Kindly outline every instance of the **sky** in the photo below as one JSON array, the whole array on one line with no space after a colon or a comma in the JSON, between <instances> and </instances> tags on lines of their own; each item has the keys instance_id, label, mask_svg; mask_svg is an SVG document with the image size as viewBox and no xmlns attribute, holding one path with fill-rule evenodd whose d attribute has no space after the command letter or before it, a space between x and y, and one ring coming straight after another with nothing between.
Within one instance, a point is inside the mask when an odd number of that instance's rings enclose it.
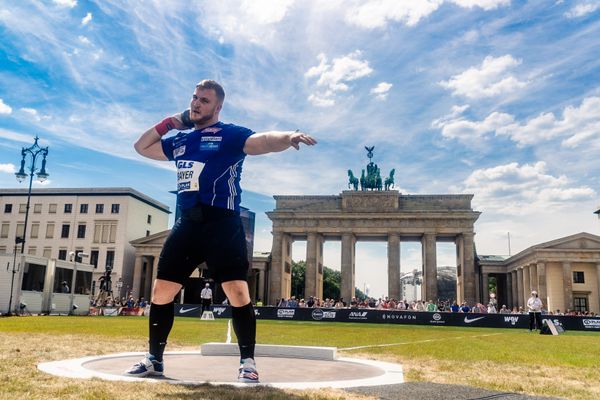
<instances>
[{"instance_id":1,"label":"sky","mask_svg":"<svg viewBox=\"0 0 600 400\"><path fill-rule=\"evenodd\" d=\"M271 224L264 212L274 209L273 195L332 195L347 189L347 169L358 175L368 162L364 146L375 146L373 159L385 175L394 167L396 187L403 194L473 194L473 208L482 213L475 225L477 253L505 255L513 254L540 243L580 232L600 234L598 219L600 160L600 0L371 0L296 0L168 1L0 0L0 188L26 187L15 180L21 149L39 135L41 144L49 146L46 187L132 187L174 208L175 168L171 163L146 160L135 153L132 145L141 133L167 116L186 109L196 82L208 78L222 82L227 97L220 119L259 131L301 129L320 141L316 147L246 158L242 179L242 204L256 213L255 251L271 251ZM358 242L356 257L356 286L375 296L387 294L387 244ZM402 272L421 267L420 243L401 243ZM324 264L339 270L340 242L325 242ZM455 265L455 246L438 243L438 265ZM295 242L293 259L305 259L305 243Z\"/></svg>"}]
</instances>

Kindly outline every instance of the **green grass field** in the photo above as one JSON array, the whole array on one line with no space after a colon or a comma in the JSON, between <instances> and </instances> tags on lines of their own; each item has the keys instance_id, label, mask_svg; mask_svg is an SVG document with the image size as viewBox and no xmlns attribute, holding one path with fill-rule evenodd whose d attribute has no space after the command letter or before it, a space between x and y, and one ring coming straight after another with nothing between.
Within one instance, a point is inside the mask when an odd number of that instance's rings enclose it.
<instances>
[{"instance_id":1,"label":"green grass field","mask_svg":"<svg viewBox=\"0 0 600 400\"><path fill-rule=\"evenodd\" d=\"M398 325L267 321L258 321L258 343L277 344L334 346L340 349L340 355L396 362L403 364L406 380L470 385L487 389L578 399L591 399L600 397L600 333L570 332L557 337L532 334L525 330ZM55 377L37 371L36 366L39 362L127 351L146 351L147 317L14 317L0 319L0 399L156 399L325 399L366 398L339 391L285 391L267 388L241 389L208 386L182 387L178 385L116 382L86 381ZM226 340L227 320L205 321L188 318L177 318L169 342L168 350L197 349L201 343Z\"/></svg>"}]
</instances>

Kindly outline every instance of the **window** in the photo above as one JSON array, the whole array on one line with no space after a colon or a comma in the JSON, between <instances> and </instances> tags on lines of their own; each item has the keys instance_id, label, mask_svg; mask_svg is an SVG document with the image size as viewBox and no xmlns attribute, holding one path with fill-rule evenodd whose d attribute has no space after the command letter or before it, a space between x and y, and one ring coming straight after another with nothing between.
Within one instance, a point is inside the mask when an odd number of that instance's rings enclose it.
<instances>
[{"instance_id":1,"label":"window","mask_svg":"<svg viewBox=\"0 0 600 400\"><path fill-rule=\"evenodd\" d=\"M53 293L71 293L72 288L70 288L72 280L73 274L73 270L64 268L56 267L55 272L55 276L53 288ZM64 281L67 285L62 285Z\"/></svg>"},{"instance_id":2,"label":"window","mask_svg":"<svg viewBox=\"0 0 600 400\"><path fill-rule=\"evenodd\" d=\"M584 274L584 272L582 271L573 271L573 283L581 283L581 284L585 283Z\"/></svg>"},{"instance_id":3,"label":"window","mask_svg":"<svg viewBox=\"0 0 600 400\"><path fill-rule=\"evenodd\" d=\"M77 238L85 238L86 229L86 225L84 224L80 224L79 226L78 224Z\"/></svg>"},{"instance_id":4,"label":"window","mask_svg":"<svg viewBox=\"0 0 600 400\"><path fill-rule=\"evenodd\" d=\"M152 215L147 215L147 223L150 224L151 224L152 220Z\"/></svg>"},{"instance_id":5,"label":"window","mask_svg":"<svg viewBox=\"0 0 600 400\"><path fill-rule=\"evenodd\" d=\"M0 246L0 254L5 253L6 253L6 246Z\"/></svg>"},{"instance_id":6,"label":"window","mask_svg":"<svg viewBox=\"0 0 600 400\"><path fill-rule=\"evenodd\" d=\"M4 213L12 213L12 204L5 204L4 211Z\"/></svg>"},{"instance_id":7,"label":"window","mask_svg":"<svg viewBox=\"0 0 600 400\"><path fill-rule=\"evenodd\" d=\"M80 212L81 214L85 214L88 213L88 204L80 204Z\"/></svg>"},{"instance_id":8,"label":"window","mask_svg":"<svg viewBox=\"0 0 600 400\"><path fill-rule=\"evenodd\" d=\"M150 231L148 230L146 230L146 237L150 236Z\"/></svg>"},{"instance_id":9,"label":"window","mask_svg":"<svg viewBox=\"0 0 600 400\"><path fill-rule=\"evenodd\" d=\"M57 211L57 204L49 204L49 211L47 212L52 213L56 213Z\"/></svg>"},{"instance_id":10,"label":"window","mask_svg":"<svg viewBox=\"0 0 600 400\"><path fill-rule=\"evenodd\" d=\"M106 266L110 266L113 267L114 265L114 261L115 251L113 250L108 250L106 256Z\"/></svg>"},{"instance_id":11,"label":"window","mask_svg":"<svg viewBox=\"0 0 600 400\"><path fill-rule=\"evenodd\" d=\"M18 223L17 226L16 236L22 238L24 237L24 223Z\"/></svg>"},{"instance_id":12,"label":"window","mask_svg":"<svg viewBox=\"0 0 600 400\"><path fill-rule=\"evenodd\" d=\"M94 268L97 268L98 264L99 251L97 250L92 250L90 254L90 264L94 265Z\"/></svg>"},{"instance_id":13,"label":"window","mask_svg":"<svg viewBox=\"0 0 600 400\"><path fill-rule=\"evenodd\" d=\"M40 223L38 222L34 222L31 227L30 238L38 238L39 233L39 229Z\"/></svg>"},{"instance_id":14,"label":"window","mask_svg":"<svg viewBox=\"0 0 600 400\"><path fill-rule=\"evenodd\" d=\"M19 207L19 213L25 213L26 211L26 204L20 204Z\"/></svg>"},{"instance_id":15,"label":"window","mask_svg":"<svg viewBox=\"0 0 600 400\"><path fill-rule=\"evenodd\" d=\"M34 204L34 213L37 213L38 214L42 212L42 204L40 203L38 204Z\"/></svg>"},{"instance_id":16,"label":"window","mask_svg":"<svg viewBox=\"0 0 600 400\"><path fill-rule=\"evenodd\" d=\"M54 230L55 224L53 223L48 223L46 229L46 238L53 238L54 234Z\"/></svg>"},{"instance_id":17,"label":"window","mask_svg":"<svg viewBox=\"0 0 600 400\"><path fill-rule=\"evenodd\" d=\"M92 281L92 272L78 270L76 274L76 278L74 290L74 294L89 295L91 291Z\"/></svg>"},{"instance_id":18,"label":"window","mask_svg":"<svg viewBox=\"0 0 600 400\"><path fill-rule=\"evenodd\" d=\"M116 239L117 223L116 221L96 221L94 228L94 243L115 243Z\"/></svg>"},{"instance_id":19,"label":"window","mask_svg":"<svg viewBox=\"0 0 600 400\"><path fill-rule=\"evenodd\" d=\"M68 203L64 205L64 213L72 213L72 204Z\"/></svg>"},{"instance_id":20,"label":"window","mask_svg":"<svg viewBox=\"0 0 600 400\"><path fill-rule=\"evenodd\" d=\"M113 214L117 214L119 213L120 205L118 204L112 204L111 207L111 213Z\"/></svg>"},{"instance_id":21,"label":"window","mask_svg":"<svg viewBox=\"0 0 600 400\"><path fill-rule=\"evenodd\" d=\"M0 238L8 238L8 234L10 225L9 223L2 223L0 230Z\"/></svg>"},{"instance_id":22,"label":"window","mask_svg":"<svg viewBox=\"0 0 600 400\"><path fill-rule=\"evenodd\" d=\"M58 255L58 259L61 260L66 260L67 254L67 250L65 249L59 249Z\"/></svg>"},{"instance_id":23,"label":"window","mask_svg":"<svg viewBox=\"0 0 600 400\"><path fill-rule=\"evenodd\" d=\"M63 224L61 230L61 238L67 238L69 237L70 225L68 224Z\"/></svg>"},{"instance_id":24,"label":"window","mask_svg":"<svg viewBox=\"0 0 600 400\"><path fill-rule=\"evenodd\" d=\"M24 273L23 277L21 290L26 291L35 291L42 292L45 279L46 265L41 265L26 263L24 267Z\"/></svg>"},{"instance_id":25,"label":"window","mask_svg":"<svg viewBox=\"0 0 600 400\"><path fill-rule=\"evenodd\" d=\"M31 255L36 255L37 250L36 246L30 246L28 249L28 254Z\"/></svg>"},{"instance_id":26,"label":"window","mask_svg":"<svg viewBox=\"0 0 600 400\"><path fill-rule=\"evenodd\" d=\"M48 247L47 247L43 249L43 257L46 258L51 258L51 254L52 248Z\"/></svg>"},{"instance_id":27,"label":"window","mask_svg":"<svg viewBox=\"0 0 600 400\"><path fill-rule=\"evenodd\" d=\"M581 296L574 296L574 305L575 311L579 311L583 312L588 311L588 301L587 297Z\"/></svg>"},{"instance_id":28,"label":"window","mask_svg":"<svg viewBox=\"0 0 600 400\"><path fill-rule=\"evenodd\" d=\"M94 211L98 214L102 214L104 209L103 204L96 204L96 211Z\"/></svg>"}]
</instances>

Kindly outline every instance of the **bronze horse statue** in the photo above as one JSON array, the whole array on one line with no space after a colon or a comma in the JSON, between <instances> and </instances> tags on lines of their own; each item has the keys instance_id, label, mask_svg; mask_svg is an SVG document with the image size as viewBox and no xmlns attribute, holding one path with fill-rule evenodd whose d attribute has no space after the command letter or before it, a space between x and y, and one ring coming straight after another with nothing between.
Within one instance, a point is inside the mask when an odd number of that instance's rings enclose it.
<instances>
[{"instance_id":1,"label":"bronze horse statue","mask_svg":"<svg viewBox=\"0 0 600 400\"><path fill-rule=\"evenodd\" d=\"M354 190L358 190L359 179L355 177L352 171L353 170L348 170L348 175L349 179L348 186L349 190L352 186Z\"/></svg>"},{"instance_id":2,"label":"bronze horse statue","mask_svg":"<svg viewBox=\"0 0 600 400\"><path fill-rule=\"evenodd\" d=\"M384 182L385 189L386 191L393 187L394 187L394 179L395 169L391 169L389 177L385 178L385 184Z\"/></svg>"}]
</instances>

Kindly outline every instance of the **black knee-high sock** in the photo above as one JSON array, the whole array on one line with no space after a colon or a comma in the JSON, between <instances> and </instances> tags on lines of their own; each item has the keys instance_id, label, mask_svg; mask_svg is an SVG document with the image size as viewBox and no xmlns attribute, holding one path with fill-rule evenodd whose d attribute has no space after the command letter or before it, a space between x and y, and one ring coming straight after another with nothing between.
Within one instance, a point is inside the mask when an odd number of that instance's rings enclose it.
<instances>
[{"instance_id":1,"label":"black knee-high sock","mask_svg":"<svg viewBox=\"0 0 600 400\"><path fill-rule=\"evenodd\" d=\"M153 355L157 360L162 362L164 350L166 345L167 339L174 322L174 304L172 301L171 303L160 305L152 303L150 308L149 325L149 353Z\"/></svg>"},{"instance_id":2,"label":"black knee-high sock","mask_svg":"<svg viewBox=\"0 0 600 400\"><path fill-rule=\"evenodd\" d=\"M247 305L240 307L232 307L232 313L233 327L237 337L240 354L241 359L250 358L254 358L254 353L256 338L256 319L252 303L248 303Z\"/></svg>"}]
</instances>

